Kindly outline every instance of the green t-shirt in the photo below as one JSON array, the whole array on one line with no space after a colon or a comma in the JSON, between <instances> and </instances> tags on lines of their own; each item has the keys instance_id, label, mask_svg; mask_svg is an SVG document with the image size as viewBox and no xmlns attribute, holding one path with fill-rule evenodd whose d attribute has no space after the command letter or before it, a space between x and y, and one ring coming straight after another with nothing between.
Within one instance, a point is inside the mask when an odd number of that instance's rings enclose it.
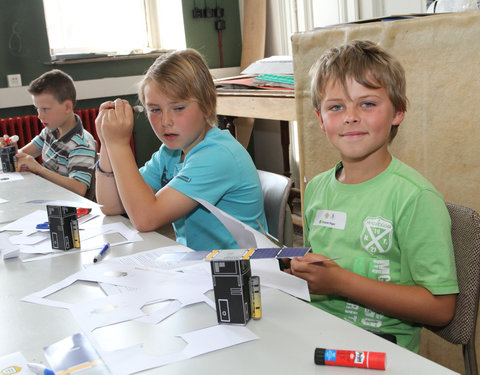
<instances>
[{"instance_id":1,"label":"green t-shirt","mask_svg":"<svg viewBox=\"0 0 480 375\"><path fill-rule=\"evenodd\" d=\"M423 286L433 294L456 294L458 290L451 233L450 217L443 198L428 181L417 172L397 159L393 158L388 168L375 178L360 184L343 184L336 180L335 173L341 166L340 162L336 167L317 176L307 185L305 193L305 231L306 245L311 246L314 253L320 253L328 257L339 257L338 263L341 267L372 279L398 284ZM411 350L418 351L420 340L420 324L404 321L380 314L345 298L334 295L312 295L312 304L347 321L376 333L396 335L398 344Z\"/></svg>"}]
</instances>

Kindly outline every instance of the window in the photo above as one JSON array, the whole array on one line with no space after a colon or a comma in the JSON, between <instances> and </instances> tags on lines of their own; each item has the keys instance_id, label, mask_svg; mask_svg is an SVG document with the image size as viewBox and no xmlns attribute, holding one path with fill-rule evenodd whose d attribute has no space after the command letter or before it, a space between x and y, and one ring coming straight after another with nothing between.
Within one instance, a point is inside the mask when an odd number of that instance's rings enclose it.
<instances>
[{"instance_id":1,"label":"window","mask_svg":"<svg viewBox=\"0 0 480 375\"><path fill-rule=\"evenodd\" d=\"M179 49L185 47L185 37L181 2L164 0L43 0L50 50L50 55L97 53L97 54L122 55L134 53L145 53L160 49Z\"/></svg>"}]
</instances>

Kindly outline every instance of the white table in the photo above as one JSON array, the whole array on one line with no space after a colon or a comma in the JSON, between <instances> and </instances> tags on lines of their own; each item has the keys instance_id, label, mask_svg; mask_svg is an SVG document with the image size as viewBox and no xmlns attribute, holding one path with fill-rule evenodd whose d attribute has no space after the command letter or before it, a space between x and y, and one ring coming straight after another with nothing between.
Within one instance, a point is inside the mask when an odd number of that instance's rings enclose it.
<instances>
[{"instance_id":1,"label":"white table","mask_svg":"<svg viewBox=\"0 0 480 375\"><path fill-rule=\"evenodd\" d=\"M6 203L0 203L0 225L17 219L26 215L39 208L41 206L25 202L33 200L73 200L79 202L90 202L90 201L66 189L54 184L49 181L29 172L16 172L23 176L23 179L9 182L0 182L0 198L8 200ZM0 169L0 177L3 175Z\"/></svg>"},{"instance_id":2,"label":"white table","mask_svg":"<svg viewBox=\"0 0 480 375\"><path fill-rule=\"evenodd\" d=\"M382 374L377 370L369 370L315 365L313 359L315 347L386 352L388 365L385 374L453 374L454 372L324 312L304 302L277 290L262 290L263 317L256 321L251 320L246 326L261 339L147 371L148 374L317 374ZM46 363L42 348L79 332L79 326L69 311L19 301L22 297L51 285L80 270L83 264L91 262L96 252L90 251L25 263L17 259L0 261L0 356L20 350L29 361ZM145 325L130 322L119 327L110 326L99 330L96 337L108 345L143 343L145 348L155 354L180 350L185 344L174 335L216 325L216 313L205 304L196 304L183 309L156 326ZM21 206L22 200L52 196L57 198L82 201L82 198L31 175L26 177L23 184L15 184L15 189L22 189L24 193L11 195L12 202ZM144 241L111 248L110 257L124 256L132 253L175 244L175 242L155 232L141 233ZM78 300L99 295L99 288L80 282L67 292L60 292L69 299ZM107 223L129 220L119 216L94 219ZM5 197L5 192L12 193L4 186L0 186L0 197ZM41 186L41 190L24 185L28 183Z\"/></svg>"}]
</instances>

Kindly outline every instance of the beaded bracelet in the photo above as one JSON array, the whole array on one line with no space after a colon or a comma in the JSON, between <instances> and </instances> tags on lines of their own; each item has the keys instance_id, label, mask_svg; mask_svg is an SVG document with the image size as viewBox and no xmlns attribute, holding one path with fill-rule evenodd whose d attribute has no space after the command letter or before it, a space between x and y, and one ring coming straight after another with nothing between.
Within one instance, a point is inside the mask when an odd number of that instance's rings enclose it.
<instances>
[{"instance_id":1,"label":"beaded bracelet","mask_svg":"<svg viewBox=\"0 0 480 375\"><path fill-rule=\"evenodd\" d=\"M99 172L107 177L114 177L114 173L113 171L109 172L102 170L99 164L99 160L98 159L95 165L96 168Z\"/></svg>"}]
</instances>

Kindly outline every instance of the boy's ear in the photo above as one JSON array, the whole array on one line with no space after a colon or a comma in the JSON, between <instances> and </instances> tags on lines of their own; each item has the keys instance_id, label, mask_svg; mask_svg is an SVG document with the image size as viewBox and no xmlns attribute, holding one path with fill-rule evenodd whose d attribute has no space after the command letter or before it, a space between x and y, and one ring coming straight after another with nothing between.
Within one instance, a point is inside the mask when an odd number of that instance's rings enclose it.
<instances>
[{"instance_id":1,"label":"boy's ear","mask_svg":"<svg viewBox=\"0 0 480 375\"><path fill-rule=\"evenodd\" d=\"M70 100L65 100L63 104L65 105L67 111L72 111L73 113L73 102Z\"/></svg>"},{"instance_id":2,"label":"boy's ear","mask_svg":"<svg viewBox=\"0 0 480 375\"><path fill-rule=\"evenodd\" d=\"M317 117L319 121L320 128L324 131L325 130L324 128L323 119L321 113L318 109L314 108L316 109L314 110Z\"/></svg>"},{"instance_id":3,"label":"boy's ear","mask_svg":"<svg viewBox=\"0 0 480 375\"><path fill-rule=\"evenodd\" d=\"M394 119L393 117L392 125L397 126L403 121L405 116L405 112L403 111L397 111L395 114Z\"/></svg>"}]
</instances>

